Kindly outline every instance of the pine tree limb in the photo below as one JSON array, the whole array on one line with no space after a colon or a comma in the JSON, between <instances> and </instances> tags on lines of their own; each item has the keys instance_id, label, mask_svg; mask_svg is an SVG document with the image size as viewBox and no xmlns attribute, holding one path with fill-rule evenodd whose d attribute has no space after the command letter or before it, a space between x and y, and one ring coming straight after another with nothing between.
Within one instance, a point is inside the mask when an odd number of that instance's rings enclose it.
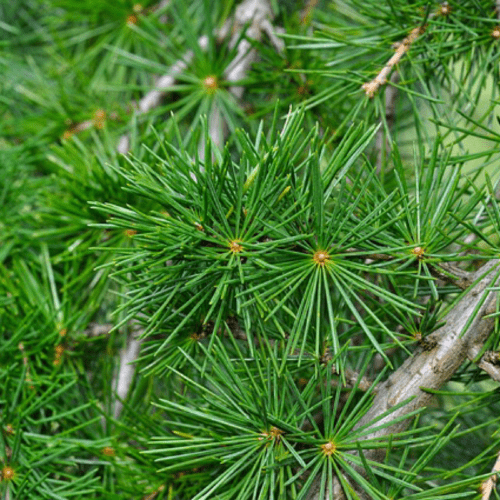
<instances>
[{"instance_id":1,"label":"pine tree limb","mask_svg":"<svg viewBox=\"0 0 500 500\"><path fill-rule=\"evenodd\" d=\"M495 381L500 382L500 361L498 353L490 351L486 351L476 362L476 358L480 355L482 345L474 345L469 348L467 355L468 359L473 362L477 364L478 367L484 371Z\"/></svg>"},{"instance_id":2,"label":"pine tree limb","mask_svg":"<svg viewBox=\"0 0 500 500\"><path fill-rule=\"evenodd\" d=\"M233 47L238 43L237 48L237 54L233 60L225 71L225 77L228 82L235 82L243 79L246 75L252 63L256 60L257 54L256 50L252 48L251 42L247 39L256 40L260 40L263 33L267 34L271 42L279 53L284 50L284 42L275 35L276 28L274 28L271 22L274 16L270 5L267 0L246 0L235 10L234 20L231 22L226 22L218 36L224 38L232 31L230 46ZM232 94L239 99L241 99L244 89L240 86L231 86L229 89ZM248 28L245 32L246 38L241 38L241 33L248 24Z\"/></svg>"},{"instance_id":3,"label":"pine tree limb","mask_svg":"<svg viewBox=\"0 0 500 500\"><path fill-rule=\"evenodd\" d=\"M135 371L136 366L133 362L138 358L143 341L134 337L127 340L127 346L120 351L120 362L118 374L116 378L113 382L113 387L116 387L116 393L117 397L114 402L113 415L115 419L118 419L121 413L123 406L122 400L125 400L130 391Z\"/></svg>"},{"instance_id":4,"label":"pine tree limb","mask_svg":"<svg viewBox=\"0 0 500 500\"><path fill-rule=\"evenodd\" d=\"M424 389L437 390L447 382L467 358L470 346L483 346L494 326L494 317L483 318L496 310L497 292L488 290L497 283L499 274L498 268L500 261L492 260L487 263L472 276L472 282L476 283L445 317L446 324L428 337L435 342L435 347L430 350L419 347L413 356L409 358L384 382L379 385L372 406L356 426L358 428L367 424L386 411L408 399L413 398L410 402L377 422L377 427L420 408L427 407L434 394ZM378 430L364 437L365 440L397 433L406 429L410 423L407 418L397 423ZM307 497L308 500L346 500L338 479L335 479L333 499L319 497L319 488L316 486ZM386 450L373 450L365 453L366 460L382 461Z\"/></svg>"},{"instance_id":5,"label":"pine tree limb","mask_svg":"<svg viewBox=\"0 0 500 500\"><path fill-rule=\"evenodd\" d=\"M273 13L268 0L245 0L237 7L233 18L227 21L218 32L217 37L221 40L230 36L229 46L232 48L236 47L236 55L224 72L224 78L227 82L232 83L239 81L246 77L252 65L257 59L257 51L253 49L250 40L260 41L263 32L267 35L278 52L283 52L285 43L274 34L279 30L272 25ZM222 147L226 128L218 105L214 101L214 106L208 118L209 135L216 146ZM228 90L240 101L245 90L243 86L230 85ZM199 157L203 157L205 145L201 140L198 150ZM241 37L244 31L245 37Z\"/></svg>"},{"instance_id":6,"label":"pine tree limb","mask_svg":"<svg viewBox=\"0 0 500 500\"><path fill-rule=\"evenodd\" d=\"M496 485L497 479L497 475L500 471L500 451L497 456L497 459L492 469L492 476L481 484L481 500L489 500L491 494L493 490Z\"/></svg>"},{"instance_id":7,"label":"pine tree limb","mask_svg":"<svg viewBox=\"0 0 500 500\"><path fill-rule=\"evenodd\" d=\"M369 82L363 83L362 88L370 99L376 94L380 87L386 84L389 76L394 66L400 62L403 57L410 49L413 44L420 36L426 32L427 28L427 24L425 24L414 28L410 31L409 35L400 42L394 43L395 52L375 78ZM451 13L451 8L447 1L446 1L441 4L439 9L428 16L428 19L438 16L447 16Z\"/></svg>"},{"instance_id":8,"label":"pine tree limb","mask_svg":"<svg viewBox=\"0 0 500 500\"><path fill-rule=\"evenodd\" d=\"M176 77L187 67L194 57L193 51L188 51L183 57L174 63L166 74L160 77L156 83L155 88L148 92L139 102L137 106L137 114L143 114L159 106L164 95L174 85ZM119 142L117 147L117 151L122 154L126 154L129 150L130 146L130 140L128 134L125 134L120 137ZM203 36L197 41L202 50L206 50L208 43L208 36Z\"/></svg>"}]
</instances>

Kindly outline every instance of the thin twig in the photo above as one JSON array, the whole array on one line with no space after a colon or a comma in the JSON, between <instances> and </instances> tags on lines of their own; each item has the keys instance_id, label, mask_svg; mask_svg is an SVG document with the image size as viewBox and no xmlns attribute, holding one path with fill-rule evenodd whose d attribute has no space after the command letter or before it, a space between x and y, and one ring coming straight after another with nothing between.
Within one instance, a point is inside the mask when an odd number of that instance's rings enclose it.
<instances>
[{"instance_id":1,"label":"thin twig","mask_svg":"<svg viewBox=\"0 0 500 500\"><path fill-rule=\"evenodd\" d=\"M362 87L368 97L372 98L381 86L386 85L388 76L391 72L393 67L400 62L404 55L408 52L412 45L427 29L427 25L422 25L411 30L408 36L401 41L394 44L395 52L384 67L372 81L364 83ZM436 12L431 13L428 17L428 19L438 16L447 17L451 12L451 8L447 1L444 1Z\"/></svg>"},{"instance_id":2,"label":"thin twig","mask_svg":"<svg viewBox=\"0 0 500 500\"><path fill-rule=\"evenodd\" d=\"M381 86L385 84L390 73L395 65L399 63L402 58L410 49L412 44L417 40L419 36L425 32L425 27L420 26L413 29L408 36L404 38L401 42L397 43L395 47L396 49L394 54L375 78L371 81L363 84L362 87L368 97L372 98Z\"/></svg>"},{"instance_id":3,"label":"thin twig","mask_svg":"<svg viewBox=\"0 0 500 500\"><path fill-rule=\"evenodd\" d=\"M95 337L103 335L107 335L112 329L115 325L111 323L104 324L96 323L90 323L83 333L87 336L91 337Z\"/></svg>"},{"instance_id":4,"label":"thin twig","mask_svg":"<svg viewBox=\"0 0 500 500\"><path fill-rule=\"evenodd\" d=\"M236 48L236 55L227 67L224 73L224 79L229 83L238 82L245 78L252 65L257 59L257 51L253 49L250 40L259 41L265 32L278 52L284 51L284 42L274 34L279 30L272 25L273 13L268 0L244 0L236 9L232 19L227 20L217 34L217 39L221 40L230 36L229 47ZM208 117L209 136L217 147L222 147L227 129L216 101ZM244 92L244 87L237 85L230 85L228 91L240 101ZM205 144L202 139L198 149L199 158L204 158ZM245 37L241 37L244 31Z\"/></svg>"},{"instance_id":5,"label":"thin twig","mask_svg":"<svg viewBox=\"0 0 500 500\"><path fill-rule=\"evenodd\" d=\"M449 262L441 262L430 266L429 267L430 273L435 277L439 278L447 283L452 284L464 290L470 286L473 273L462 269ZM368 254L365 260L365 264L370 264L374 262L382 260L387 261L393 260L393 256L386 254ZM350 250L347 255L350 253L359 252L357 249L348 249ZM414 262L418 264L419 260L418 259Z\"/></svg>"},{"instance_id":6,"label":"thin twig","mask_svg":"<svg viewBox=\"0 0 500 500\"><path fill-rule=\"evenodd\" d=\"M176 61L169 69L167 73L159 78L156 83L155 88L148 92L137 104L137 115L143 114L159 106L165 93L171 89L175 82L176 78L181 72L185 70L194 57L193 51L187 51L182 58ZM122 154L126 154L129 150L130 146L130 140L128 134L125 134L120 137L119 142L117 147L117 151ZM208 36L202 36L198 41L200 48L205 51L208 46Z\"/></svg>"},{"instance_id":7,"label":"thin twig","mask_svg":"<svg viewBox=\"0 0 500 500\"><path fill-rule=\"evenodd\" d=\"M92 119L83 121L72 126L63 133L62 139L66 140L79 133L94 127L101 130L104 126L108 118L114 120L118 119L116 113L112 113L108 116L106 112L102 109L98 109L98 110L94 112Z\"/></svg>"},{"instance_id":8,"label":"thin twig","mask_svg":"<svg viewBox=\"0 0 500 500\"><path fill-rule=\"evenodd\" d=\"M398 92L397 86L388 86L385 91L385 120L386 128L382 126L379 129L376 136L376 148L377 154L376 169L376 173L380 174L382 169L384 157L387 157L391 149L391 145L389 139L386 135L386 132L390 130L394 124L396 103ZM390 76L391 83L397 83L399 80L399 74L395 72Z\"/></svg>"},{"instance_id":9,"label":"thin twig","mask_svg":"<svg viewBox=\"0 0 500 500\"><path fill-rule=\"evenodd\" d=\"M497 455L497 459L492 469L492 476L482 483L480 488L481 492L481 500L489 500L491 494L496 484L497 480L497 475L500 471L500 451Z\"/></svg>"},{"instance_id":10,"label":"thin twig","mask_svg":"<svg viewBox=\"0 0 500 500\"><path fill-rule=\"evenodd\" d=\"M236 82L243 79L246 75L252 64L257 59L257 53L253 48L249 39L257 41L261 39L263 33L267 34L271 42L279 53L284 50L284 42L274 34L278 30L274 28L271 22L274 16L270 5L267 0L246 0L237 7L233 20L224 24L219 33L219 38L224 38L232 31L230 47L234 47L238 43L236 50L237 54L225 71L225 79L229 82ZM244 89L240 86L231 86L229 89L232 94L239 99L241 99ZM248 24L248 27L245 33L246 38L241 38L241 32Z\"/></svg>"},{"instance_id":11,"label":"thin twig","mask_svg":"<svg viewBox=\"0 0 500 500\"><path fill-rule=\"evenodd\" d=\"M497 292L489 289L498 283L500 260L490 260L472 276L472 282L476 283L445 317L445 325L429 336L436 345L430 349L418 348L414 355L406 360L387 380L379 385L372 406L356 425L355 429L368 424L395 406L411 399L411 401L377 421L378 430L364 436L363 439L374 439L401 432L407 428L411 419L402 419L394 424L395 420L428 405L433 395L422 387L436 390L446 383L467 358L471 346L482 347L495 327L495 317L488 316L496 309ZM328 500L346 500L340 481L335 477L333 486L334 496ZM385 450L366 450L365 455L366 460L383 461ZM326 500L319 496L319 481L316 481L306 500ZM362 474L364 469L353 465L356 470Z\"/></svg>"},{"instance_id":12,"label":"thin twig","mask_svg":"<svg viewBox=\"0 0 500 500\"><path fill-rule=\"evenodd\" d=\"M480 359L476 361L477 356L480 354L481 351L480 346L474 345L468 349L467 356L469 360L477 364L478 367L484 371L495 381L500 382L500 361L499 354L495 352L491 351L486 351Z\"/></svg>"}]
</instances>

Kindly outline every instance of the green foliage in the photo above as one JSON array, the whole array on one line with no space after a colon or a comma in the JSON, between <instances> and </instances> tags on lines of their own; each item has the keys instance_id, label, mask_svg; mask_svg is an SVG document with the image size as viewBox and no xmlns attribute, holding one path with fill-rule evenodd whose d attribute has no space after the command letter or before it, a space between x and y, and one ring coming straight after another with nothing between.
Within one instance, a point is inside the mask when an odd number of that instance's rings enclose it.
<instances>
[{"instance_id":1,"label":"green foliage","mask_svg":"<svg viewBox=\"0 0 500 500\"><path fill-rule=\"evenodd\" d=\"M347 498L426 500L481 497L478 488L489 476L498 452L498 389L472 359L459 368L448 385L435 393L435 406L414 407L411 400L388 406L374 418L368 415L376 395L408 358L432 350L433 334L469 292L471 283L461 278L499 255L500 211L498 204L498 92L499 22L491 0L442 3L390 1L285 2L129 1L21 0L0 5L0 322L0 497L7 499L290 499L334 499L335 477ZM488 311L496 326L479 351L498 356L498 312ZM398 59L386 67L399 76L367 88L396 53ZM238 18L244 5L264 5L264 17ZM228 76L239 63L243 68L237 79ZM481 145L470 152L470 137ZM399 422L406 430L390 431Z\"/></svg>"}]
</instances>

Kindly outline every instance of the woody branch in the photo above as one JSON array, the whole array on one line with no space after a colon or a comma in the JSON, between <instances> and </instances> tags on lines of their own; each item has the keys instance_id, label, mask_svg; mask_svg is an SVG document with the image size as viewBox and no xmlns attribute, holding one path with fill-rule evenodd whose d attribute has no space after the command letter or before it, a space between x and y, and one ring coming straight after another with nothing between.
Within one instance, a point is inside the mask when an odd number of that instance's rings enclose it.
<instances>
[{"instance_id":1,"label":"woody branch","mask_svg":"<svg viewBox=\"0 0 500 500\"><path fill-rule=\"evenodd\" d=\"M471 350L484 345L493 329L495 320L491 315L496 311L498 293L494 288L498 283L500 260L491 260L471 276L473 283L465 295L445 317L445 325L428 337L436 346L427 351L422 347L417 348L413 356L408 358L386 381L379 385L372 406L355 427L362 427L393 407L411 399L411 401L381 420L377 420L377 427L389 424L399 418L427 405L433 397L432 393L423 389L439 390L468 358ZM319 496L319 484L314 485L306 500L346 500L346 495L336 477L333 487L334 494L333 498ZM406 429L410 423L409 419L405 419L365 436L365 440L398 433ZM382 461L385 451L375 450L364 453L367 460Z\"/></svg>"}]
</instances>

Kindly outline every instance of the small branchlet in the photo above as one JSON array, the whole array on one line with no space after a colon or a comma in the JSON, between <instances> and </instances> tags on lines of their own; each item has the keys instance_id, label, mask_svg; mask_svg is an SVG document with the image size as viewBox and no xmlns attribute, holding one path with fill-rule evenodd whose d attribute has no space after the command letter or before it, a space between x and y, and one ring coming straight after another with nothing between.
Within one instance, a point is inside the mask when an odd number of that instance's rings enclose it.
<instances>
[{"instance_id":1,"label":"small branchlet","mask_svg":"<svg viewBox=\"0 0 500 500\"><path fill-rule=\"evenodd\" d=\"M486 480L481 484L480 490L481 496L481 500L489 500L491 494L493 490L496 485L497 480L497 476L500 471L500 452L499 452L495 463L492 469L492 475Z\"/></svg>"},{"instance_id":2,"label":"small branchlet","mask_svg":"<svg viewBox=\"0 0 500 500\"><path fill-rule=\"evenodd\" d=\"M362 89L365 90L366 95L370 98L374 97L374 96L381 86L385 85L389 75L395 65L399 63L402 58L409 50L414 42L424 33L426 28L420 26L413 29L408 36L394 46L396 50L394 54L379 73L373 80L362 85Z\"/></svg>"}]
</instances>

